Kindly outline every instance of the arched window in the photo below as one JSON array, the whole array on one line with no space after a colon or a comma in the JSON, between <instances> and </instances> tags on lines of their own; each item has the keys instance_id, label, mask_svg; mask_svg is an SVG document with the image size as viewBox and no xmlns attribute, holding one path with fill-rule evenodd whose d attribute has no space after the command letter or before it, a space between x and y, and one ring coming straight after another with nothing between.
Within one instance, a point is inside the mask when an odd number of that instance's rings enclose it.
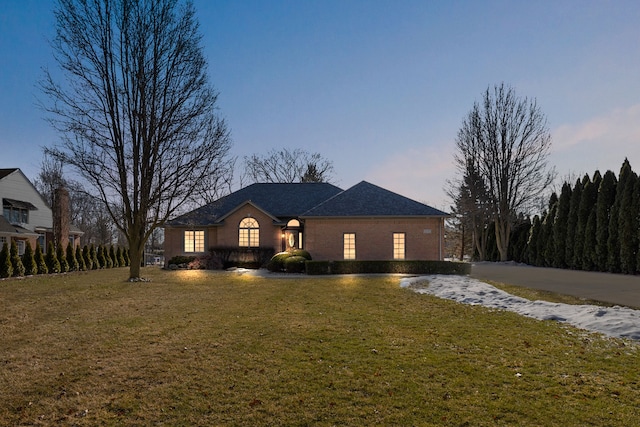
<instances>
[{"instance_id":1,"label":"arched window","mask_svg":"<svg viewBox=\"0 0 640 427\"><path fill-rule=\"evenodd\" d=\"M251 217L246 217L240 222L239 229L239 247L259 247L259 225L256 219Z\"/></svg>"}]
</instances>

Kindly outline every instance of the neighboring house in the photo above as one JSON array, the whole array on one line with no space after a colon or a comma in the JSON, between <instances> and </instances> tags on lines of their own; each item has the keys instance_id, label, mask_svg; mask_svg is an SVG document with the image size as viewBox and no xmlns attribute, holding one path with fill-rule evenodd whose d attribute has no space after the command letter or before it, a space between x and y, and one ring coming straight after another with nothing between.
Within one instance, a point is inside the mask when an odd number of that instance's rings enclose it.
<instances>
[{"instance_id":1,"label":"neighboring house","mask_svg":"<svg viewBox=\"0 0 640 427\"><path fill-rule=\"evenodd\" d=\"M33 250L38 243L45 252L49 242L53 240L53 217L51 209L33 185L17 167L10 169L0 169L0 197L3 209L0 218L0 249L5 242L9 244L15 240L20 255L24 253L26 242L29 241ZM83 233L75 227L71 226L69 233L69 239L75 245L80 245L80 237Z\"/></svg>"},{"instance_id":2,"label":"neighboring house","mask_svg":"<svg viewBox=\"0 0 640 427\"><path fill-rule=\"evenodd\" d=\"M449 214L364 181L346 190L327 183L271 183L251 185L167 222L165 226L164 254L167 261L177 255L196 255L206 253L211 247L222 246L244 248L271 247L277 252L293 248L305 249L310 252L314 260L391 260L395 259L418 260L443 260L444 220Z\"/></svg>"}]
</instances>

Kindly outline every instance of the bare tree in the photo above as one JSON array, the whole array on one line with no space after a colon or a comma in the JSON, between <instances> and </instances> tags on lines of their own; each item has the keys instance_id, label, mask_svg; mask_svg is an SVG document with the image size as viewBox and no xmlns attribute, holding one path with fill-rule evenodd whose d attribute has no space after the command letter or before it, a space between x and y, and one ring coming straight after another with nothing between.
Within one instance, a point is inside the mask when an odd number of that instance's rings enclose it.
<instances>
[{"instance_id":1,"label":"bare tree","mask_svg":"<svg viewBox=\"0 0 640 427\"><path fill-rule=\"evenodd\" d=\"M554 172L547 169L547 160L551 144L551 138L544 115L534 100L518 97L513 89L503 83L485 91L481 104L476 102L468 115L463 122L457 141L457 163L468 162L471 158L479 176L486 184L490 206L490 214L495 226L496 240L501 260L507 260L509 241L513 224L519 214L526 213L538 199L540 195L553 182Z\"/></svg>"},{"instance_id":2,"label":"bare tree","mask_svg":"<svg viewBox=\"0 0 640 427\"><path fill-rule=\"evenodd\" d=\"M290 150L285 148L278 151L272 150L263 156L255 154L244 158L245 166L245 173L249 181L254 182L286 183L303 182L331 182L334 169L332 162L324 158L318 153L310 153L301 149L296 149Z\"/></svg>"},{"instance_id":3,"label":"bare tree","mask_svg":"<svg viewBox=\"0 0 640 427\"><path fill-rule=\"evenodd\" d=\"M55 57L65 79L60 83L46 70L41 87L52 102L44 105L52 124L62 135L62 143L48 150L54 157L71 166L84 178L117 226L126 237L131 257L130 278L138 278L146 239L159 227L214 174L217 160L227 155L231 142L225 122L218 116L216 107L217 93L210 84L207 75L207 63L202 53L201 36L193 5L190 1L165 0L59 0L55 10L56 36L52 43Z\"/></svg>"}]
</instances>

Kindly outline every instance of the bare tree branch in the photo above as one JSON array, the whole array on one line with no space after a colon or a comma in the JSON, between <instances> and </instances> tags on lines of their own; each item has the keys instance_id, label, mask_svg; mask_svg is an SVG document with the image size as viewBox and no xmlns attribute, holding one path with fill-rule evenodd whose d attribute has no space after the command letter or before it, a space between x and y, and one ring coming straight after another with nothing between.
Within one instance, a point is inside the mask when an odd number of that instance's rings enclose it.
<instances>
[{"instance_id":1,"label":"bare tree branch","mask_svg":"<svg viewBox=\"0 0 640 427\"><path fill-rule=\"evenodd\" d=\"M161 226L189 198L203 189L207 179L217 174L216 165L227 155L231 142L225 122L217 114L217 94L210 85L206 73L207 63L202 53L200 32L192 3L172 0L59 0L56 10L57 32L52 45L55 57L66 79L60 84L47 71L40 87L52 102L44 107L52 124L62 135L62 143L47 150L51 155L74 168L89 184L103 203L106 210L129 241L131 255L130 277L138 277L144 244L154 229Z\"/></svg>"}]
</instances>

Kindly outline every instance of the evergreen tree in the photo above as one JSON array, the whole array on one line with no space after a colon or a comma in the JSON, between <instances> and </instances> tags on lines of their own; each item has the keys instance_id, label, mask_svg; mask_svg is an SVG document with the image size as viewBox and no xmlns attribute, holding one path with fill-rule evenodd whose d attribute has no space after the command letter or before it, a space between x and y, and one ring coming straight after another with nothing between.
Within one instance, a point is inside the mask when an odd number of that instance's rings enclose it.
<instances>
[{"instance_id":1,"label":"evergreen tree","mask_svg":"<svg viewBox=\"0 0 640 427\"><path fill-rule=\"evenodd\" d=\"M34 275L38 274L38 270L33 251L31 245L29 241L27 241L25 247L25 251L22 257L22 262L24 266L25 270L25 275Z\"/></svg>"},{"instance_id":2,"label":"evergreen tree","mask_svg":"<svg viewBox=\"0 0 640 427\"><path fill-rule=\"evenodd\" d=\"M609 233L607 246L608 252L608 271L615 273L621 272L620 257L620 237L619 230L622 200L627 181L632 173L628 159L625 159L621 168L618 181L616 188L616 195L611 209L609 225Z\"/></svg>"},{"instance_id":3,"label":"evergreen tree","mask_svg":"<svg viewBox=\"0 0 640 427\"><path fill-rule=\"evenodd\" d=\"M19 255L17 245L15 240L12 240L10 248L10 254L13 271L12 277L24 276L25 272L25 268Z\"/></svg>"},{"instance_id":4,"label":"evergreen tree","mask_svg":"<svg viewBox=\"0 0 640 427\"><path fill-rule=\"evenodd\" d=\"M543 229L544 231L543 236L544 242L543 266L548 267L552 266L555 259L555 246L554 229L555 225L554 223L557 211L558 203L558 197L555 192L550 196L549 207L549 211L543 223Z\"/></svg>"},{"instance_id":5,"label":"evergreen tree","mask_svg":"<svg viewBox=\"0 0 640 427\"><path fill-rule=\"evenodd\" d=\"M86 245L83 247L83 251L82 255L86 266L86 270L89 271L93 269L93 260L91 256L89 247L90 246Z\"/></svg>"},{"instance_id":6,"label":"evergreen tree","mask_svg":"<svg viewBox=\"0 0 640 427\"><path fill-rule=\"evenodd\" d=\"M122 267L125 267L126 265L125 260L123 255L123 251L121 247L119 245L116 250L116 257L118 260L118 265Z\"/></svg>"},{"instance_id":7,"label":"evergreen tree","mask_svg":"<svg viewBox=\"0 0 640 427\"><path fill-rule=\"evenodd\" d=\"M116 255L115 247L112 245L110 245L109 250L109 254L112 261L113 267L113 268L117 268L120 266Z\"/></svg>"},{"instance_id":8,"label":"evergreen tree","mask_svg":"<svg viewBox=\"0 0 640 427\"><path fill-rule=\"evenodd\" d=\"M569 268L575 269L580 268L574 264L574 259L575 237L578 218L578 211L582 195L582 182L578 178L572 190L567 225L567 232L565 248L565 259Z\"/></svg>"},{"instance_id":9,"label":"evergreen tree","mask_svg":"<svg viewBox=\"0 0 640 427\"><path fill-rule=\"evenodd\" d=\"M129 250L128 248L124 248L123 251L123 257L125 261L125 266L129 266L130 265L130 261Z\"/></svg>"},{"instance_id":10,"label":"evergreen tree","mask_svg":"<svg viewBox=\"0 0 640 427\"><path fill-rule=\"evenodd\" d=\"M0 251L0 278L7 278L13 276L13 268L11 260L9 245L5 241L3 245L2 251Z\"/></svg>"},{"instance_id":11,"label":"evergreen tree","mask_svg":"<svg viewBox=\"0 0 640 427\"><path fill-rule=\"evenodd\" d=\"M97 250L97 254L98 264L101 268L108 268L107 261L105 254L105 250L103 245L99 245Z\"/></svg>"},{"instance_id":12,"label":"evergreen tree","mask_svg":"<svg viewBox=\"0 0 640 427\"><path fill-rule=\"evenodd\" d=\"M572 264L576 268L581 269L583 265L585 250L586 228L590 212L595 204L595 201L597 197L597 191L588 175L585 175L582 181L582 187L583 189L580 204L578 210L578 216L575 236L574 255Z\"/></svg>"},{"instance_id":13,"label":"evergreen tree","mask_svg":"<svg viewBox=\"0 0 640 427\"><path fill-rule=\"evenodd\" d=\"M42 251L40 244L36 244L35 254L34 256L38 274L48 274L48 269L43 252Z\"/></svg>"},{"instance_id":14,"label":"evergreen tree","mask_svg":"<svg viewBox=\"0 0 640 427\"><path fill-rule=\"evenodd\" d=\"M612 171L608 170L603 177L599 188L596 209L596 245L595 249L596 269L603 272L608 270L608 248L609 226L611 211L615 198L617 183L617 179L615 175Z\"/></svg>"},{"instance_id":15,"label":"evergreen tree","mask_svg":"<svg viewBox=\"0 0 640 427\"><path fill-rule=\"evenodd\" d=\"M83 255L83 251L79 245L75 247L75 257L78 264L78 270L81 271L86 271L87 269L86 263Z\"/></svg>"},{"instance_id":16,"label":"evergreen tree","mask_svg":"<svg viewBox=\"0 0 640 427\"><path fill-rule=\"evenodd\" d=\"M100 261L98 258L97 250L93 244L92 244L90 248L90 255L92 262L92 267L94 270L102 268L102 264L101 266Z\"/></svg>"},{"instance_id":17,"label":"evergreen tree","mask_svg":"<svg viewBox=\"0 0 640 427\"><path fill-rule=\"evenodd\" d=\"M108 268L112 268L117 267L117 264L115 258L115 252L112 244L108 247L109 248L105 247L105 255L107 258Z\"/></svg>"},{"instance_id":18,"label":"evergreen tree","mask_svg":"<svg viewBox=\"0 0 640 427\"><path fill-rule=\"evenodd\" d=\"M532 224L529 235L529 239L527 245L527 263L531 265L536 265L537 255L537 249L539 245L540 236L541 230L541 221L539 216L535 215L533 219Z\"/></svg>"},{"instance_id":19,"label":"evergreen tree","mask_svg":"<svg viewBox=\"0 0 640 427\"><path fill-rule=\"evenodd\" d=\"M554 224L554 243L555 247L554 254L553 266L559 268L567 268L566 253L566 248L568 229L568 223L572 191L570 184L565 182L562 187L561 194L558 200L558 204Z\"/></svg>"},{"instance_id":20,"label":"evergreen tree","mask_svg":"<svg viewBox=\"0 0 640 427\"><path fill-rule=\"evenodd\" d=\"M76 258L75 251L70 241L69 240L66 250L66 259L69 266L69 271L79 271L79 264L77 259Z\"/></svg>"},{"instance_id":21,"label":"evergreen tree","mask_svg":"<svg viewBox=\"0 0 640 427\"><path fill-rule=\"evenodd\" d=\"M620 252L620 268L622 273L629 274L635 274L637 261L638 243L638 198L635 192L638 176L632 171L630 171L625 182L620 206L618 228L619 232Z\"/></svg>"},{"instance_id":22,"label":"evergreen tree","mask_svg":"<svg viewBox=\"0 0 640 427\"><path fill-rule=\"evenodd\" d=\"M602 177L597 169L592 180L592 194L590 197L590 209L585 229L585 239L583 247L583 258L582 269L588 271L596 270L596 256L595 251L596 243L597 221L597 212L596 208L598 195L597 190L601 186Z\"/></svg>"},{"instance_id":23,"label":"evergreen tree","mask_svg":"<svg viewBox=\"0 0 640 427\"><path fill-rule=\"evenodd\" d=\"M61 267L58 259L56 253L55 248L53 242L49 242L45 259L47 267L49 273L61 273Z\"/></svg>"},{"instance_id":24,"label":"evergreen tree","mask_svg":"<svg viewBox=\"0 0 640 427\"><path fill-rule=\"evenodd\" d=\"M58 243L57 248L56 255L58 259L60 266L60 271L61 273L65 273L69 271L70 267L66 257L65 251L61 243Z\"/></svg>"}]
</instances>

